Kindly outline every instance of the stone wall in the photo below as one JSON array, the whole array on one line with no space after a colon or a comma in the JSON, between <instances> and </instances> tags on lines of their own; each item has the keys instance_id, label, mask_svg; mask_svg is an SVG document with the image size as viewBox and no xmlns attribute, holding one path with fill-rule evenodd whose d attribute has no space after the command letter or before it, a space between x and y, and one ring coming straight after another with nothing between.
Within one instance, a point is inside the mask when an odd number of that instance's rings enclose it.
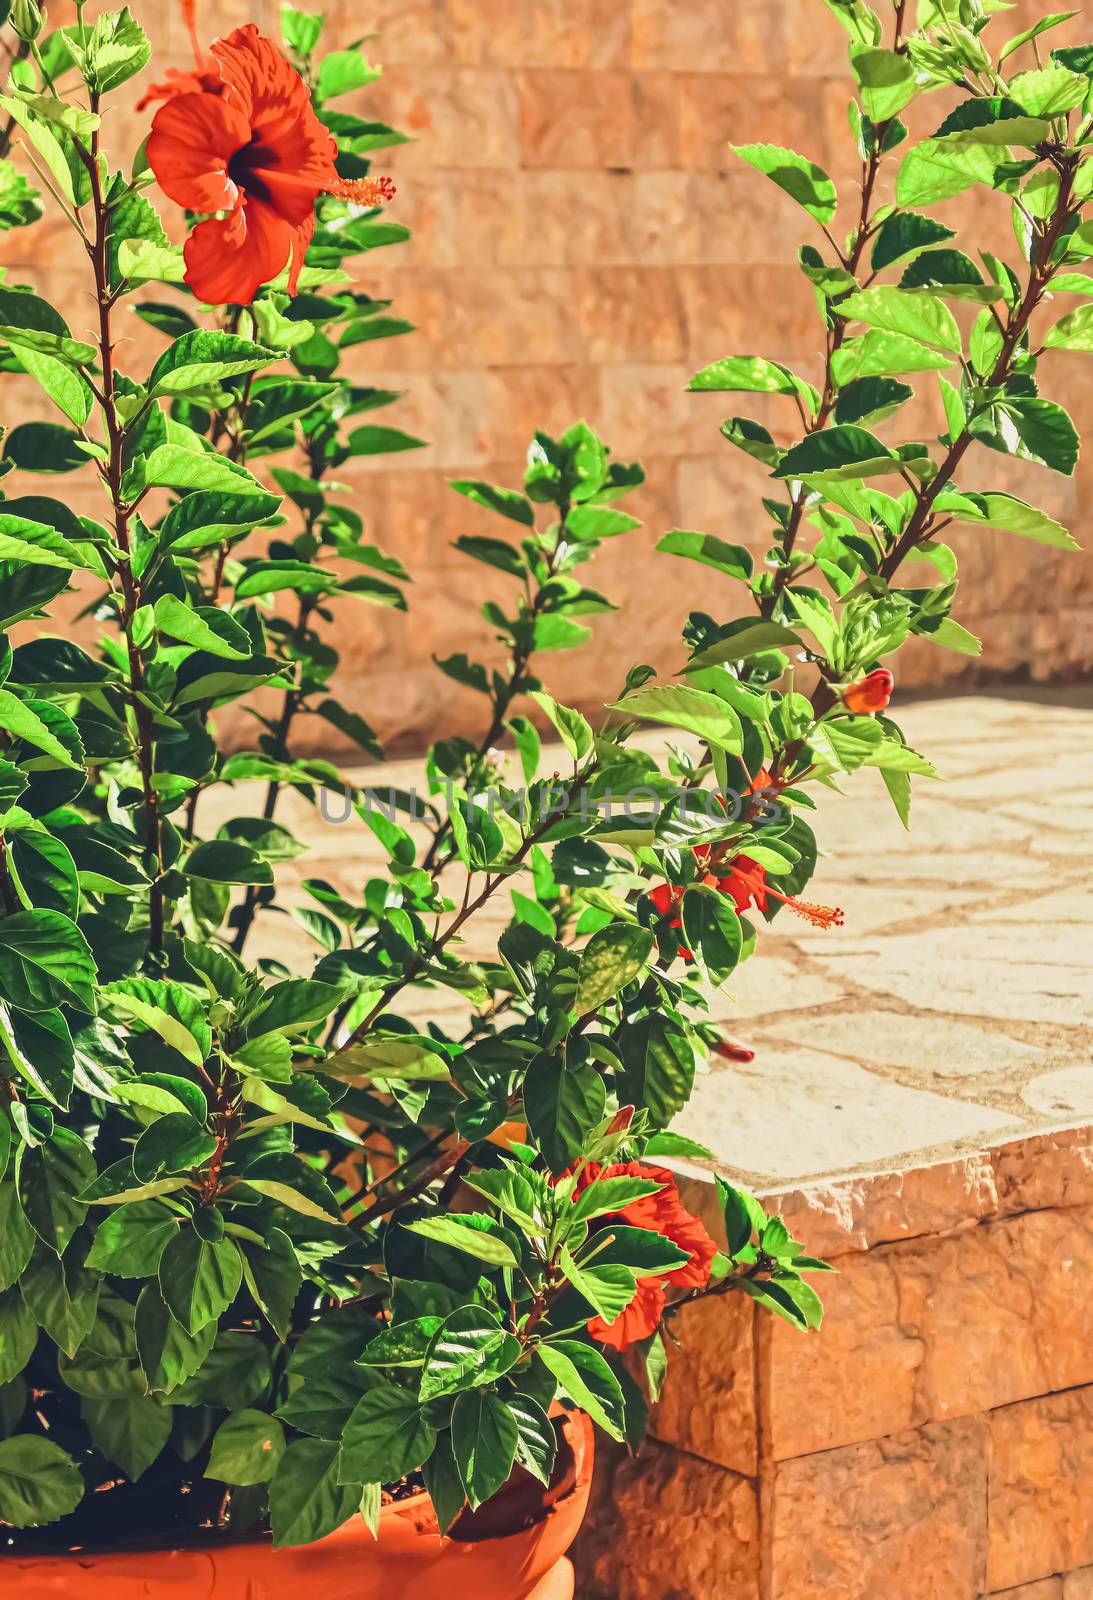
<instances>
[{"instance_id":1,"label":"stone wall","mask_svg":"<svg viewBox=\"0 0 1093 1600\"><path fill-rule=\"evenodd\" d=\"M817 327L810 288L794 264L804 216L768 182L730 158L726 142L762 139L794 145L828 167L852 197L856 175L846 131L845 35L819 0L371 0L328 0L335 42L370 34L386 75L358 103L416 136L384 162L401 186L392 214L414 228L413 242L366 258L363 283L418 326L415 334L357 352L360 372L407 393L383 418L430 441L427 450L355 464L346 474L375 539L400 554L415 574L410 617L342 606L343 695L388 737L427 738L439 724L480 725L478 699L434 671L430 657L463 649L498 656L477 606L481 585L503 597L505 580L453 553L450 540L490 521L445 487L445 479L470 474L514 483L533 427L557 431L584 414L620 456L644 461L649 482L633 504L647 528L605 550L589 577L620 604L620 612L597 621L593 648L550 661L549 683L560 698L595 705L636 658L673 672L680 661L679 627L691 606L717 607L709 573L651 551L670 526L703 529L762 550L764 470L719 439L726 399L682 392L697 367L726 353L762 350L815 376ZM957 615L987 641L982 664L918 643L905 655L904 680L923 685L1011 672L1041 678L1092 667L1093 561L980 532L957 536L965 588ZM0 241L0 258L16 277L51 287L84 326L82 267L58 223ZM1082 533L1093 483L1088 456L1071 480L1038 470L1006 475L1001 457L981 463ZM176 0L134 0L157 46L159 67L188 60ZM202 28L224 30L249 18L274 31L274 0L201 0ZM1053 376L1086 427L1093 423L1093 391L1068 380L1080 358L1060 355ZM110 144L136 143L136 127L115 109L106 132ZM1005 208L996 202L993 241L1012 255ZM1014 28L1043 9L1027 0L1012 13ZM793 422L775 405L764 418L783 433Z\"/></svg>"},{"instance_id":2,"label":"stone wall","mask_svg":"<svg viewBox=\"0 0 1093 1600\"><path fill-rule=\"evenodd\" d=\"M601 1457L593 1510L577 1551L582 1600L1039 1600L1093 1600L1093 1355L1087 1333L1093 1313L1093 1136L1087 1127L1035 1137L931 1168L837 1182L786 1193L778 1202L792 1231L838 1269L821 1284L827 1312L821 1335L803 1336L749 1304L693 1307L676 1325L684 1350L675 1354L648 1450L635 1462L609 1448ZM708 1211L714 1203L710 1185L691 1183L687 1204Z\"/></svg>"}]
</instances>

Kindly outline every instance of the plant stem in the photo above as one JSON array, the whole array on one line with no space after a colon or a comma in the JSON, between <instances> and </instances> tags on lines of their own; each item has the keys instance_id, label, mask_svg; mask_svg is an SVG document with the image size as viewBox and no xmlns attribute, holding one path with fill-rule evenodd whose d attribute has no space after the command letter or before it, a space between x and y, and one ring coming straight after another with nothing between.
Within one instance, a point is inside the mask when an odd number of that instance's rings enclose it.
<instances>
[{"instance_id":1,"label":"plant stem","mask_svg":"<svg viewBox=\"0 0 1093 1600\"><path fill-rule=\"evenodd\" d=\"M132 707L137 736L144 813L145 847L152 881L149 896L149 948L158 957L163 947L164 923L162 826L155 786L154 717L148 705L143 662L132 632L133 620L142 603L141 586L132 573L130 525L132 510L123 493L125 431L116 410L111 313L115 298L110 285L110 209L103 191L99 165L99 130L92 133L90 151L85 151L77 139L72 143L89 176L95 228L87 247L94 271L102 377L101 406L107 433L108 459L101 472L112 506L115 538L120 553L119 572L123 590L122 623L126 636ZM91 111L98 113L98 96L91 94Z\"/></svg>"},{"instance_id":2,"label":"plant stem","mask_svg":"<svg viewBox=\"0 0 1093 1600\"><path fill-rule=\"evenodd\" d=\"M545 602L547 590L556 573L556 565L565 537L565 524L571 507L566 503L559 507L560 515L558 537L547 559L546 581L540 584L521 620L531 624L526 642L514 646L508 680L495 695L492 719L478 746L471 764L468 785L472 786L477 782L490 750L504 730L507 714L525 676L534 648L534 629ZM440 860L440 851L451 831L450 819L446 818L434 834L422 864L424 870L437 877L453 858L453 853Z\"/></svg>"},{"instance_id":3,"label":"plant stem","mask_svg":"<svg viewBox=\"0 0 1093 1600\"><path fill-rule=\"evenodd\" d=\"M288 740L292 724L302 697L298 689L289 689L285 694L281 713L274 736L276 741L275 758L282 761L289 760ZM234 943L236 954L242 953L257 911L258 891L254 886L248 886L241 908ZM303 643L314 602L310 596L301 596L297 621L292 636L293 644L298 647ZM271 779L267 787L262 816L264 820L271 821L274 817L281 785L278 779Z\"/></svg>"}]
</instances>

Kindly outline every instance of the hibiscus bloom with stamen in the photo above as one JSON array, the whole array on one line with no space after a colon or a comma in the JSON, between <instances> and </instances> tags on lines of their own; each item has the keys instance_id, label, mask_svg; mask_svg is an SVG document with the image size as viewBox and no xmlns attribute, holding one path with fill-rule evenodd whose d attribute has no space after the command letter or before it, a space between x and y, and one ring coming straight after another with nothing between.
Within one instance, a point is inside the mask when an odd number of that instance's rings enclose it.
<instances>
[{"instance_id":1,"label":"hibiscus bloom with stamen","mask_svg":"<svg viewBox=\"0 0 1093 1600\"><path fill-rule=\"evenodd\" d=\"M761 912L766 910L769 899L777 900L815 927L826 928L843 925L844 915L840 908L812 903L782 893L769 883L763 866L746 855L740 854L730 862L728 874L719 878L717 887L732 898L739 914L753 906Z\"/></svg>"},{"instance_id":2,"label":"hibiscus bloom with stamen","mask_svg":"<svg viewBox=\"0 0 1093 1600\"><path fill-rule=\"evenodd\" d=\"M336 169L337 144L315 113L306 83L271 40L250 23L213 43L205 64L198 53L198 71L166 87L170 97L155 115L147 146L147 159L163 191L178 204L198 213L220 213L195 226L185 246L186 281L198 298L211 305L250 304L259 288L289 267L288 292L293 295L314 229L316 201L323 193L370 208L394 197L394 184L387 178L342 179Z\"/></svg>"}]
</instances>

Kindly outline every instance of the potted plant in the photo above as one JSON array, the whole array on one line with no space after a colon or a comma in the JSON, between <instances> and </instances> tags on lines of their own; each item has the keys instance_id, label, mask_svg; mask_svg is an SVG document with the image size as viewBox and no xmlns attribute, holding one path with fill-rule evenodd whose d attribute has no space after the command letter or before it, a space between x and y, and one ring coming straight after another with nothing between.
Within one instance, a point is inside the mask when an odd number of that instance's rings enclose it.
<instances>
[{"instance_id":1,"label":"potted plant","mask_svg":"<svg viewBox=\"0 0 1093 1600\"><path fill-rule=\"evenodd\" d=\"M661 546L745 583L759 614L724 623L693 615L685 682L654 685L651 667L620 674L596 727L540 687L538 654L579 645L607 601L579 575L600 544L637 526L617 503L642 480L585 425L533 439L522 489L461 480L454 490L503 519L513 537L467 536L458 545L509 587L483 606L508 655L503 670L457 654L438 665L487 700L482 739L437 738L418 794L354 787L327 761L292 755L294 737L316 716L375 754L368 723L338 700L327 624L355 601L404 607L404 568L370 542L336 475L350 457L419 442L358 418L397 397L353 383L341 353L405 327L350 282L347 260L405 235L377 212L392 187L368 171L369 153L400 136L331 103L375 75L356 49L317 56L322 21L286 7L281 45L242 27L151 88L148 142L119 170L102 134L109 95L148 65L149 44L128 9L47 33L35 0L14 0L11 80L2 107L42 186L0 165L0 222L23 227L51 199L93 290L95 329L85 342L37 287L0 283L0 338L12 412L36 383L64 421L17 423L3 440L0 516L0 731L0 1578L11 1595L288 1594L565 1596L592 1465L591 1423L636 1446L663 1378L670 1320L697 1297L742 1292L806 1330L822 1316L806 1275L823 1270L747 1192L721 1183L722 1237L686 1211L667 1161L705 1152L670 1129L709 1054L741 1055L708 1019L707 1003L784 905L829 928L842 913L800 899L816 864L807 785L876 766L905 818L912 773L932 774L886 714L894 680L881 662L911 633L974 649L950 615L956 561L937 536L955 519L1070 545L1058 523L1012 497L954 482L973 441L1070 471L1078 446L1066 414L1036 389L1039 348L1087 349L1093 324L1082 308L1029 333L1048 292L1084 293L1088 50L1001 81L981 38L990 4L927 4L913 34L902 3L882 22L861 0L829 1L851 35L863 177L860 218L847 244L801 250L827 333L823 388L755 356L715 362L693 387L784 395L804 438L785 449L761 423L730 418L725 436L772 468L773 551L757 573L745 548L676 530ZM287 786L316 801L335 789L388 855L387 871L349 892L306 879L307 903L281 904L275 867L301 849L275 812ZM983 182L1013 197L1025 267L986 257L985 276L918 207ZM912 397L905 373L938 371L946 429L937 445L884 445L867 427ZM896 202L875 210L881 167L906 138L898 113L916 94L957 84L964 98L934 137L900 155ZM828 228L837 202L830 178L793 153L755 145L741 152ZM254 927L286 909L301 934L296 965L247 958ZM114 354L126 304L166 339L137 377ZM101 515L85 516L22 477L74 471L98 481ZM75 580L104 631L93 649L68 636L53 607ZM219 828L206 828L203 795L250 779L266 788ZM216 736L222 710L241 703L258 719L257 749L224 751ZM467 956L474 918L508 898L512 914L489 959ZM687 748L659 757L634 733L647 722L690 736ZM935 574L912 589L895 583L912 554ZM458 1027L429 1016L430 994L462 1006ZM964 347L949 301L980 306ZM566 753L543 756L532 704Z\"/></svg>"}]
</instances>

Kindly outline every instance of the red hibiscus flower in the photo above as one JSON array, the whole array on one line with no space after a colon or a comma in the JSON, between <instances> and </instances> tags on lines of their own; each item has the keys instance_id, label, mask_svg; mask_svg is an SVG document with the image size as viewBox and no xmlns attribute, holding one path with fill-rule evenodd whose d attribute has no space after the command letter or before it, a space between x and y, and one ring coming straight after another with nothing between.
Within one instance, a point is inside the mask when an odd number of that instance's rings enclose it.
<instances>
[{"instance_id":1,"label":"red hibiscus flower","mask_svg":"<svg viewBox=\"0 0 1093 1600\"><path fill-rule=\"evenodd\" d=\"M843 690L843 703L850 712L857 714L868 714L883 711L890 702L894 686L894 676L888 669L878 668L859 681Z\"/></svg>"},{"instance_id":2,"label":"red hibiscus flower","mask_svg":"<svg viewBox=\"0 0 1093 1600\"><path fill-rule=\"evenodd\" d=\"M652 1334L658 1327L667 1302L666 1287L701 1288L709 1281L711 1264L717 1248L701 1222L684 1208L672 1173L668 1169L630 1161L603 1168L593 1162L580 1170L573 1198L601 1178L626 1176L654 1181L662 1186L657 1192L638 1199L610 1214L626 1225L658 1233L689 1253L689 1260L669 1273L639 1278L637 1294L625 1311L610 1324L597 1316L586 1325L592 1337L620 1351Z\"/></svg>"},{"instance_id":3,"label":"red hibiscus flower","mask_svg":"<svg viewBox=\"0 0 1093 1600\"><path fill-rule=\"evenodd\" d=\"M761 912L766 910L769 899L775 899L815 926L825 928L842 925L845 916L840 908L814 904L782 893L769 884L764 867L742 853L729 863L729 874L718 879L719 888L733 899L737 911L741 914L753 906Z\"/></svg>"},{"instance_id":4,"label":"red hibiscus flower","mask_svg":"<svg viewBox=\"0 0 1093 1600\"><path fill-rule=\"evenodd\" d=\"M306 84L272 42L250 24L213 43L207 64L198 57L198 71L164 88L169 97L155 116L147 147L148 161L162 189L172 200L192 211L224 214L197 224L185 245L186 280L197 297L209 304L247 304L260 288L289 266L289 292L293 294L315 225L314 206L320 193L372 206L394 194L390 179L342 180L335 170L336 143L315 114Z\"/></svg>"}]
</instances>

